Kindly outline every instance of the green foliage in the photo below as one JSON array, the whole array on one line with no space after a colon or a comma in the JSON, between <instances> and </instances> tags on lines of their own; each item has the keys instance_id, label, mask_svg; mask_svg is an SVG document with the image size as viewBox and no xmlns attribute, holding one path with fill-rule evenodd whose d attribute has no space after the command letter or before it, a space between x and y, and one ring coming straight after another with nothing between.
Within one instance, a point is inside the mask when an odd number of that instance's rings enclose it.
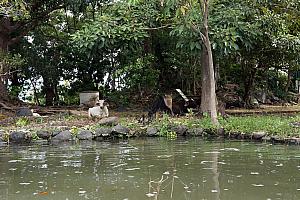
<instances>
[{"instance_id":1,"label":"green foliage","mask_svg":"<svg viewBox=\"0 0 300 200\"><path fill-rule=\"evenodd\" d=\"M19 69L14 78L21 84L10 86L10 93L17 97L20 90L25 90L33 85L45 85L36 92L41 104L45 102L46 90L50 88L56 93L56 101L63 105L78 104L78 92L85 90L98 90L118 104L129 105L131 100L136 101L137 97L133 98L133 94L139 94L143 97L158 90L164 91L180 87L185 93L200 93L200 72L202 44L202 1L180 1L176 0L158 1L153 0L147 1L141 0L119 1L75 0L58 1L54 0L44 1L19 0L9 1L5 0L0 3L0 12L9 17L13 17L11 28L21 26L10 35L12 39L17 39L18 43L9 47L9 54L0 54L1 69L6 69L0 74ZM287 81L286 77L276 75L279 69L286 72L299 70L300 32L299 1L295 0L277 1L221 0L210 1L209 22L209 36L213 47L214 61L220 70L220 85L227 83L234 83L246 88L245 79L251 71L256 70L254 86L260 89L265 86L278 97L285 97L284 87ZM59 85L62 79L70 81L69 87ZM19 33L26 34L22 41L18 39ZM246 89L240 88L238 92L242 97ZM42 76L44 83L38 83ZM274 74L266 72L276 70ZM188 122L190 127L194 123ZM32 81L26 84L27 79ZM281 83L276 87L277 81ZM31 103L34 97L30 97Z\"/></svg>"},{"instance_id":2,"label":"green foliage","mask_svg":"<svg viewBox=\"0 0 300 200\"><path fill-rule=\"evenodd\" d=\"M147 32L145 31L143 22L139 20L136 15L139 10L136 10L135 7L130 7L130 10L126 3L119 2L114 4L109 13L102 13L97 16L95 20L89 21L86 22L79 31L72 35L72 39L74 43L78 45L79 49L85 50L89 51L95 49L100 50L104 48L108 48L110 49L123 47L127 45L131 42L138 42L143 38L147 37Z\"/></svg>"},{"instance_id":3,"label":"green foliage","mask_svg":"<svg viewBox=\"0 0 300 200\"><path fill-rule=\"evenodd\" d=\"M1 0L0 5L0 13L6 16L12 17L14 20L23 19L29 18L30 14L30 10L28 8L26 1L20 0L12 0L14 1L8 0Z\"/></svg>"},{"instance_id":4,"label":"green foliage","mask_svg":"<svg viewBox=\"0 0 300 200\"><path fill-rule=\"evenodd\" d=\"M79 132L79 128L75 126L72 126L70 130L71 134L74 136L76 136Z\"/></svg>"},{"instance_id":5,"label":"green foliage","mask_svg":"<svg viewBox=\"0 0 300 200\"><path fill-rule=\"evenodd\" d=\"M175 139L177 136L178 135L174 132L170 130L171 120L167 114L163 114L163 117L162 118L155 122L155 126L158 128L159 136L164 137L170 138L171 139Z\"/></svg>"},{"instance_id":6,"label":"green foliage","mask_svg":"<svg viewBox=\"0 0 300 200\"><path fill-rule=\"evenodd\" d=\"M18 118L15 124L16 124L16 126L22 127L26 126L30 124L30 122L29 118L25 117L21 117L19 118Z\"/></svg>"},{"instance_id":7,"label":"green foliage","mask_svg":"<svg viewBox=\"0 0 300 200\"><path fill-rule=\"evenodd\" d=\"M117 70L117 72L116 76L120 77L124 80L124 84L128 89L132 89L136 90L138 88L141 90L153 90L157 85L159 73L159 71L153 67L154 57L151 55L149 55L138 59L134 62Z\"/></svg>"},{"instance_id":8,"label":"green foliage","mask_svg":"<svg viewBox=\"0 0 300 200\"><path fill-rule=\"evenodd\" d=\"M299 116L291 117L269 116L249 116L245 117L231 117L226 120L222 124L226 132L239 132L243 133L250 134L253 132L259 131L263 131L271 135L276 135L284 137L291 136L299 136L300 132L299 128L293 126L291 123L300 121L299 120Z\"/></svg>"}]
</instances>

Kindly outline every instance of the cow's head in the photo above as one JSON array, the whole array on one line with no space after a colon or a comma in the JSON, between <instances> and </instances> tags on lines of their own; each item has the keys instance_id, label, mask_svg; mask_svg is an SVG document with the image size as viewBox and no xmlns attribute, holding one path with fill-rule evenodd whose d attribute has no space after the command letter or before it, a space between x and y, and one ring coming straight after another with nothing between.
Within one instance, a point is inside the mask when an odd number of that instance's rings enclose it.
<instances>
[{"instance_id":1,"label":"cow's head","mask_svg":"<svg viewBox=\"0 0 300 200\"><path fill-rule=\"evenodd\" d=\"M105 106L109 106L110 105L106 102L105 101L105 100L99 100L96 102L96 106L99 106L102 110Z\"/></svg>"}]
</instances>

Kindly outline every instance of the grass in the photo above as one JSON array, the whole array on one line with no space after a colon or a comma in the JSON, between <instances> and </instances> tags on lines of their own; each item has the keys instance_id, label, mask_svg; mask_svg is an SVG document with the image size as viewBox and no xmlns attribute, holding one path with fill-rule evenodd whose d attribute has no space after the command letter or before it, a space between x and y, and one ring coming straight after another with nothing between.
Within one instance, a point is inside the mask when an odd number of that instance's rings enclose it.
<instances>
[{"instance_id":1,"label":"grass","mask_svg":"<svg viewBox=\"0 0 300 200\"><path fill-rule=\"evenodd\" d=\"M221 123L224 128L226 132L238 132L247 133L245 134L261 131L268 133L270 135L276 135L282 137L300 136L300 128L298 127L293 126L292 123L299 122L300 122L300 115L295 115L297 116L257 116L235 117L231 117L225 121L226 120L222 120Z\"/></svg>"},{"instance_id":2,"label":"grass","mask_svg":"<svg viewBox=\"0 0 300 200\"><path fill-rule=\"evenodd\" d=\"M287 116L271 115L261 115L239 116L231 116L227 119L219 118L220 125L217 127L213 125L208 117L199 118L191 112L186 116L178 118L174 117L174 118L165 115L149 124L142 124L138 123L136 112L132 115L124 113L119 119L120 124L127 127L131 130L140 130L143 132L150 126L155 127L159 130L160 136L167 137L175 137L175 133L170 130L170 125L185 125L188 129L196 128L200 128L214 132L219 128L223 127L226 133L238 133L251 134L259 131L264 132L270 135L278 136L283 138L290 137L300 137L300 128L292 124L298 122L300 126L300 114ZM27 128L33 131L36 129L53 129L60 126L68 126L74 135L77 135L79 129L85 129L94 131L98 128L103 126L98 124L97 120L93 121L83 116L71 115L67 115L60 118L56 116L43 119L41 123L39 120L30 120L27 118L20 118L16 120L14 126L1 127L2 130L10 130L15 129L15 126L23 128Z\"/></svg>"}]
</instances>

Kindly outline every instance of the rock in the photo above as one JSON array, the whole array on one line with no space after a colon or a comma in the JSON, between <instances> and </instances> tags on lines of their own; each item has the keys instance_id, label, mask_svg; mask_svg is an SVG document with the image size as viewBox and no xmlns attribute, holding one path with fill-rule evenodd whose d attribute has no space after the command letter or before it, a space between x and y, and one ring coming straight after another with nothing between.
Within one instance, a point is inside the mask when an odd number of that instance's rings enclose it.
<instances>
[{"instance_id":1,"label":"rock","mask_svg":"<svg viewBox=\"0 0 300 200\"><path fill-rule=\"evenodd\" d=\"M27 136L25 132L17 131L13 131L9 136L9 138L10 142L17 143L22 143L29 142L30 140L30 138L27 138Z\"/></svg>"},{"instance_id":2,"label":"rock","mask_svg":"<svg viewBox=\"0 0 300 200\"><path fill-rule=\"evenodd\" d=\"M95 130L95 136L98 137L102 136L103 137L107 137L111 136L112 130L112 128L102 127L101 127Z\"/></svg>"},{"instance_id":3,"label":"rock","mask_svg":"<svg viewBox=\"0 0 300 200\"><path fill-rule=\"evenodd\" d=\"M80 140L91 140L93 137L93 135L91 131L87 130L83 130L79 131L79 133L77 134L77 138Z\"/></svg>"},{"instance_id":4,"label":"rock","mask_svg":"<svg viewBox=\"0 0 300 200\"><path fill-rule=\"evenodd\" d=\"M42 139L47 140L50 138L52 133L50 131L44 130L40 130L38 131L37 132L37 136Z\"/></svg>"},{"instance_id":5,"label":"rock","mask_svg":"<svg viewBox=\"0 0 300 200\"><path fill-rule=\"evenodd\" d=\"M222 126L221 128L218 128L217 131L217 135L220 136L224 136L225 134L225 130Z\"/></svg>"},{"instance_id":6,"label":"rock","mask_svg":"<svg viewBox=\"0 0 300 200\"><path fill-rule=\"evenodd\" d=\"M275 143L283 143L286 141L284 139L278 136L271 136L271 141Z\"/></svg>"},{"instance_id":7,"label":"rock","mask_svg":"<svg viewBox=\"0 0 300 200\"><path fill-rule=\"evenodd\" d=\"M148 127L146 131L146 136L153 137L153 136L157 136L158 135L158 131L157 128L153 127Z\"/></svg>"},{"instance_id":8,"label":"rock","mask_svg":"<svg viewBox=\"0 0 300 200\"><path fill-rule=\"evenodd\" d=\"M289 124L294 127L298 127L299 129L300 125L300 122L293 122Z\"/></svg>"},{"instance_id":9,"label":"rock","mask_svg":"<svg viewBox=\"0 0 300 200\"><path fill-rule=\"evenodd\" d=\"M68 130L64 130L66 131L63 131L59 133L55 136L52 138L52 140L57 141L68 141L72 139L72 135L70 131Z\"/></svg>"},{"instance_id":10,"label":"rock","mask_svg":"<svg viewBox=\"0 0 300 200\"><path fill-rule=\"evenodd\" d=\"M252 138L256 140L261 140L265 135L266 137L266 133L264 132L253 132L252 134Z\"/></svg>"},{"instance_id":11,"label":"rock","mask_svg":"<svg viewBox=\"0 0 300 200\"><path fill-rule=\"evenodd\" d=\"M189 129L187 132L188 135L195 136L202 136L204 132L204 129L202 128L191 128L193 129Z\"/></svg>"},{"instance_id":12,"label":"rock","mask_svg":"<svg viewBox=\"0 0 300 200\"><path fill-rule=\"evenodd\" d=\"M295 144L299 145L300 143L300 138L292 137L293 138L288 138L287 141L291 144Z\"/></svg>"},{"instance_id":13,"label":"rock","mask_svg":"<svg viewBox=\"0 0 300 200\"><path fill-rule=\"evenodd\" d=\"M62 131L56 130L54 131L53 131L51 136L54 137L60 133Z\"/></svg>"},{"instance_id":14,"label":"rock","mask_svg":"<svg viewBox=\"0 0 300 200\"><path fill-rule=\"evenodd\" d=\"M241 133L239 132L230 132L228 137L231 139L238 139L240 137Z\"/></svg>"},{"instance_id":15,"label":"rock","mask_svg":"<svg viewBox=\"0 0 300 200\"><path fill-rule=\"evenodd\" d=\"M129 129L126 127L119 124L115 126L115 128L114 126L112 130L113 132L114 133L120 135L118 134L123 135L128 135L129 133Z\"/></svg>"},{"instance_id":16,"label":"rock","mask_svg":"<svg viewBox=\"0 0 300 200\"><path fill-rule=\"evenodd\" d=\"M117 125L119 121L119 118L117 117L108 117L106 118L102 118L100 121L99 119L99 123L98 121L99 125L103 125L112 126Z\"/></svg>"},{"instance_id":17,"label":"rock","mask_svg":"<svg viewBox=\"0 0 300 200\"><path fill-rule=\"evenodd\" d=\"M271 137L266 136L261 139L266 142L267 142L271 141Z\"/></svg>"},{"instance_id":18,"label":"rock","mask_svg":"<svg viewBox=\"0 0 300 200\"><path fill-rule=\"evenodd\" d=\"M4 131L0 130L0 141L1 141L4 134Z\"/></svg>"},{"instance_id":19,"label":"rock","mask_svg":"<svg viewBox=\"0 0 300 200\"><path fill-rule=\"evenodd\" d=\"M171 127L171 131L177 132L175 133L178 135L182 135L180 136L186 135L187 130L188 130L187 126L183 125L177 125L179 126L175 126Z\"/></svg>"},{"instance_id":20,"label":"rock","mask_svg":"<svg viewBox=\"0 0 300 200\"><path fill-rule=\"evenodd\" d=\"M23 116L33 116L33 114L31 110L27 107L19 107L21 108L17 108L16 112L16 116L20 116L18 117Z\"/></svg>"},{"instance_id":21,"label":"rock","mask_svg":"<svg viewBox=\"0 0 300 200\"><path fill-rule=\"evenodd\" d=\"M246 135L248 135L242 132L240 133L236 136L236 139L241 140L242 140L246 139Z\"/></svg>"}]
</instances>

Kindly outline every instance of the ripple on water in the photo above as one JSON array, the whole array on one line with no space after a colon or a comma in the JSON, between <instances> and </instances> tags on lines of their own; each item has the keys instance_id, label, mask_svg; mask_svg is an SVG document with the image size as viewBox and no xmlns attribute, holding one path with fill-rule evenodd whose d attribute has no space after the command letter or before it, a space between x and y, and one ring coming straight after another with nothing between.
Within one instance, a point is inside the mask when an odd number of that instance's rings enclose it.
<instances>
[{"instance_id":1,"label":"ripple on water","mask_svg":"<svg viewBox=\"0 0 300 200\"><path fill-rule=\"evenodd\" d=\"M203 152L206 154L220 154L222 152L216 151L213 151L209 152Z\"/></svg>"},{"instance_id":2,"label":"ripple on water","mask_svg":"<svg viewBox=\"0 0 300 200\"><path fill-rule=\"evenodd\" d=\"M133 171L141 169L137 167L138 168L130 168L124 169L127 171Z\"/></svg>"},{"instance_id":3,"label":"ripple on water","mask_svg":"<svg viewBox=\"0 0 300 200\"><path fill-rule=\"evenodd\" d=\"M241 150L237 148L222 148L224 149L220 149L220 151L231 151L238 152Z\"/></svg>"},{"instance_id":4,"label":"ripple on water","mask_svg":"<svg viewBox=\"0 0 300 200\"><path fill-rule=\"evenodd\" d=\"M157 158L169 158L173 156L171 155L161 155L157 156Z\"/></svg>"},{"instance_id":5,"label":"ripple on water","mask_svg":"<svg viewBox=\"0 0 300 200\"><path fill-rule=\"evenodd\" d=\"M18 184L22 185L30 185L32 183L26 182L22 182Z\"/></svg>"},{"instance_id":6,"label":"ripple on water","mask_svg":"<svg viewBox=\"0 0 300 200\"><path fill-rule=\"evenodd\" d=\"M251 184L252 186L257 187L264 187L264 185L262 184Z\"/></svg>"},{"instance_id":7,"label":"ripple on water","mask_svg":"<svg viewBox=\"0 0 300 200\"><path fill-rule=\"evenodd\" d=\"M22 160L10 160L7 162L12 163L22 162Z\"/></svg>"}]
</instances>

